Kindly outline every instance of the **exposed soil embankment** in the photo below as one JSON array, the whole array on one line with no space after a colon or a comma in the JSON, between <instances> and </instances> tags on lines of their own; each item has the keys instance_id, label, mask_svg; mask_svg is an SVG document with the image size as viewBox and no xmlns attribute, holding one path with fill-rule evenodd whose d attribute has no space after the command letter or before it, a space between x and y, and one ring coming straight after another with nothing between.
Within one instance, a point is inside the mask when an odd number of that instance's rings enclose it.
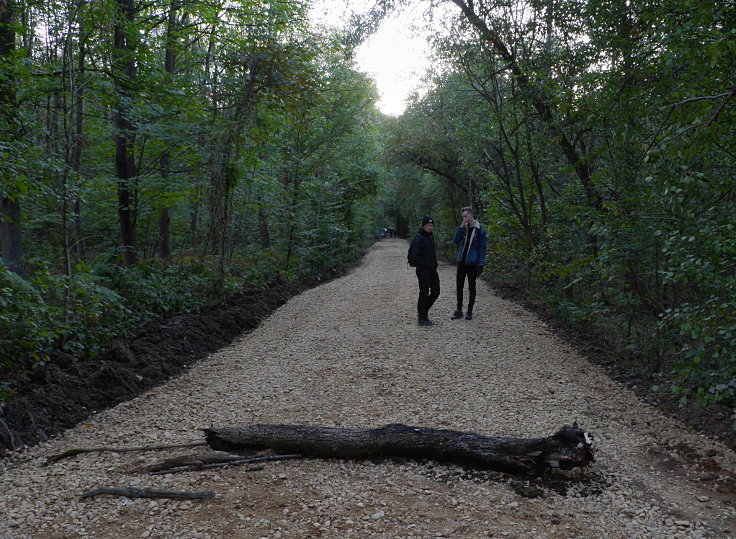
<instances>
[{"instance_id":1,"label":"exposed soil embankment","mask_svg":"<svg viewBox=\"0 0 736 539\"><path fill-rule=\"evenodd\" d=\"M96 358L78 360L64 353L56 353L48 364L33 370L21 381L11 402L5 405L0 414L0 454L25 445L33 445L82 421L91 414L129 399L177 375L194 363L228 344L236 337L258 326L263 319L292 297L323 282L315 278L298 281L276 281L267 288L251 287L229 298L226 304L198 313L180 313L146 323L127 339L117 341Z\"/></svg>"}]
</instances>

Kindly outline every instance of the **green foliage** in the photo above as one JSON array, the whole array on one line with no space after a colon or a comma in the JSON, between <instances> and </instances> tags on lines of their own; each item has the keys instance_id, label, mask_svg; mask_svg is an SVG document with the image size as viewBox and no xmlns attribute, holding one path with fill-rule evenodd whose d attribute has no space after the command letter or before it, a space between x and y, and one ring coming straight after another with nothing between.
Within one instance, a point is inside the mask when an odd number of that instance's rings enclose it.
<instances>
[{"instance_id":1,"label":"green foliage","mask_svg":"<svg viewBox=\"0 0 736 539\"><path fill-rule=\"evenodd\" d=\"M126 330L136 319L117 293L96 283L93 275L79 273L71 278L51 274L47 271L38 271L27 281L0 266L0 345L0 367L4 370L23 370L46 363L54 348L80 356L92 356L112 339Z\"/></svg>"},{"instance_id":2,"label":"green foliage","mask_svg":"<svg viewBox=\"0 0 736 539\"><path fill-rule=\"evenodd\" d=\"M50 326L50 314L40 293L32 284L8 270L4 266L0 266L0 366L3 370L22 369L46 362L57 334Z\"/></svg>"},{"instance_id":3,"label":"green foliage","mask_svg":"<svg viewBox=\"0 0 736 539\"><path fill-rule=\"evenodd\" d=\"M691 229L688 236L681 231L670 233L663 243L663 252L667 254L669 264L662 270L664 283L688 291L681 301L665 310L661 318L662 327L677 334L685 361L679 367L679 382L675 389L685 395L693 395L700 404L715 402L729 404L736 399L736 288L733 265L736 255L736 229L733 222L716 226L712 217L706 213L699 218L700 227ZM732 215L727 218L732 221Z\"/></svg>"},{"instance_id":4,"label":"green foliage","mask_svg":"<svg viewBox=\"0 0 736 539\"><path fill-rule=\"evenodd\" d=\"M28 28L17 28L24 46L0 61L12 74L15 99L0 119L0 195L21 202L25 279L0 271L0 359L3 369L27 369L47 361L55 347L77 355L92 355L111 338L144 319L175 311L195 311L221 300L243 283L264 285L275 278L326 273L355 259L381 226L394 225L403 234L412 234L422 214L433 214L440 249L453 256L448 241L464 205L472 204L489 234L488 275L524 286L569 322L599 328L620 351L641 357L643 368L658 368L663 358L676 353L681 362L676 390L701 402L735 405L735 237L736 193L733 186L736 91L729 82L736 57L733 10L723 3L695 0L625 3L609 1L473 3L485 25L513 51L512 63L463 16L448 19L454 31L434 41L440 72L398 121L376 113L377 88L353 66L352 36L318 35L305 26L308 2L244 1L227 5L156 0L140 5L126 28L136 39L123 58L113 42L115 1L59 1L26 5ZM131 123L128 142L135 175L122 181L117 177L114 115L121 108ZM120 267L120 215L128 210L139 264ZM119 73L129 53L134 56L135 72ZM121 189L131 196L123 203L118 196Z\"/></svg>"},{"instance_id":5,"label":"green foliage","mask_svg":"<svg viewBox=\"0 0 736 539\"><path fill-rule=\"evenodd\" d=\"M141 321L174 312L195 312L210 304L215 296L216 272L205 265L193 263L167 264L151 262L126 268L117 265L99 264L93 268L93 272L110 288L116 291ZM226 285L226 294L233 294L237 289L235 283L229 278Z\"/></svg>"},{"instance_id":6,"label":"green foliage","mask_svg":"<svg viewBox=\"0 0 736 539\"><path fill-rule=\"evenodd\" d=\"M44 303L50 316L49 322L56 339L54 346L77 357L94 357L99 350L114 338L122 334L139 319L127 308L121 296L113 290L98 283L99 279L88 273L76 273L71 277L50 274L46 271L37 273L31 278L31 282L44 298Z\"/></svg>"},{"instance_id":7,"label":"green foliage","mask_svg":"<svg viewBox=\"0 0 736 539\"><path fill-rule=\"evenodd\" d=\"M217 304L244 285L264 286L276 279L329 273L356 259L384 220L376 201L387 173L379 161L385 141L381 116L373 108L378 96L372 81L355 69L344 35L318 34L307 26L309 2L243 1L223 5L159 0L138 5L124 22L116 15L117 1L82 2L60 0L23 6L25 26L15 28L19 47L0 62L12 76L12 89L0 115L0 196L19 202L22 212L20 224L23 278L0 269L0 372L22 372L48 361L57 349L79 357L92 357L112 339L150 318L173 312L191 312ZM132 39L123 50L112 37L121 32ZM14 389L1 382L0 401ZM126 175L122 179L119 157L124 149ZM131 124L120 131L119 113Z\"/></svg>"},{"instance_id":8,"label":"green foliage","mask_svg":"<svg viewBox=\"0 0 736 539\"><path fill-rule=\"evenodd\" d=\"M591 0L585 2L545 3L466 4L515 57L510 60L478 31L478 23L460 16L449 35L436 38L436 51L447 71L436 76L429 91L417 98L395 129L390 156L395 168L392 204L410 221L417 222L417 204L443 217L451 229L458 207L470 203L481 209L481 220L489 231L488 276L522 286L569 323L590 327L604 335L618 353L640 358L642 370L676 369L675 391L702 404L718 403L736 408L736 344L734 340L736 283L736 193L732 177L736 164L736 89L728 82L736 57L733 10L723 4L693 0L627 3ZM525 5L523 23L513 17ZM437 187L430 198L424 195L429 184Z\"/></svg>"}]
</instances>

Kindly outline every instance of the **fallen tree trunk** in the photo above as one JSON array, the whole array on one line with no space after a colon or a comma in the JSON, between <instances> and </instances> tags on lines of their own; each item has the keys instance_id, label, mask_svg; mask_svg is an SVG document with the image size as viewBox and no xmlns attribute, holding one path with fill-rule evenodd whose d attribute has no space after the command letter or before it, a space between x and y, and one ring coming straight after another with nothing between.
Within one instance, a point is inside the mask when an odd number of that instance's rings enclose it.
<instances>
[{"instance_id":1,"label":"fallen tree trunk","mask_svg":"<svg viewBox=\"0 0 736 539\"><path fill-rule=\"evenodd\" d=\"M538 474L549 468L569 469L586 465L594 460L591 450L592 437L576 425L563 427L555 434L546 438L522 439L483 436L473 433L392 424L376 429L317 427L294 425L255 425L240 427L204 429L206 441L212 449L241 454L264 449L300 454L306 457L341 458L385 458L396 457L430 459L492 469L505 472Z\"/></svg>"}]
</instances>

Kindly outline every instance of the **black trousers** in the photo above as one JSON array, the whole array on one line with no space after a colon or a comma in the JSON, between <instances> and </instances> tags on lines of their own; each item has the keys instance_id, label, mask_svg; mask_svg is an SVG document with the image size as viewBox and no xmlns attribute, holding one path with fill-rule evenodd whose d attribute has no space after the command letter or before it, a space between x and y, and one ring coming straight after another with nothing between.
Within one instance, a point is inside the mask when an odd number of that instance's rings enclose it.
<instances>
[{"instance_id":1,"label":"black trousers","mask_svg":"<svg viewBox=\"0 0 736 539\"><path fill-rule=\"evenodd\" d=\"M419 284L419 295L417 305L418 319L423 320L428 319L428 312L440 294L440 282L438 273L435 269L431 269L422 267L416 267L416 273Z\"/></svg>"},{"instance_id":2,"label":"black trousers","mask_svg":"<svg viewBox=\"0 0 736 539\"><path fill-rule=\"evenodd\" d=\"M476 288L477 266L473 265L469 265L459 262L457 266L456 280L457 292L457 310L462 312L464 284L466 277L468 281L469 295L468 307L467 311L472 313L476 297Z\"/></svg>"}]
</instances>

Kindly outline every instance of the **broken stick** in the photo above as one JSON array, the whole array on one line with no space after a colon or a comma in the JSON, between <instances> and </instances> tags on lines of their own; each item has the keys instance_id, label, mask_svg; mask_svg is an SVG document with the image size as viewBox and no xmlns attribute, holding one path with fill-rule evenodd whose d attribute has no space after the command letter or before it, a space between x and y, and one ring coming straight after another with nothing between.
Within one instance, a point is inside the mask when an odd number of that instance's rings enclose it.
<instances>
[{"instance_id":1,"label":"broken stick","mask_svg":"<svg viewBox=\"0 0 736 539\"><path fill-rule=\"evenodd\" d=\"M255 450L270 449L281 452L298 453L307 457L338 458L384 458L397 457L427 459L456 463L514 473L539 474L549 468L568 469L585 466L594 460L591 449L592 437L576 425L563 427L555 434L546 438L521 439L483 436L475 433L392 424L381 428L372 429L318 427L295 425L255 425L240 427L204 429L206 441L212 449L238 453L247 453Z\"/></svg>"},{"instance_id":2,"label":"broken stick","mask_svg":"<svg viewBox=\"0 0 736 539\"><path fill-rule=\"evenodd\" d=\"M176 448L183 448L196 447L206 445L206 442L196 441L183 443L173 444L150 445L135 447L116 447L106 446L86 448L76 448L67 450L62 453L48 456L44 465L48 465L76 455L95 452L114 452L118 453L142 451L161 450Z\"/></svg>"},{"instance_id":3,"label":"broken stick","mask_svg":"<svg viewBox=\"0 0 736 539\"><path fill-rule=\"evenodd\" d=\"M122 496L130 498L159 498L182 499L205 499L214 497L214 492L210 491L194 492L171 491L152 489L145 489L134 487L101 487L87 492L82 495L82 499L88 498L105 494L109 495Z\"/></svg>"},{"instance_id":4,"label":"broken stick","mask_svg":"<svg viewBox=\"0 0 736 539\"><path fill-rule=\"evenodd\" d=\"M171 474L192 471L200 471L209 469L243 465L248 464L301 458L301 455L296 454L290 455L278 455L244 458L240 456L218 453L213 454L209 454L179 457L169 459L161 463L155 464L145 468L141 468L135 471L147 472L150 475L158 475ZM257 471L263 469L262 467L251 467L245 471Z\"/></svg>"}]
</instances>

